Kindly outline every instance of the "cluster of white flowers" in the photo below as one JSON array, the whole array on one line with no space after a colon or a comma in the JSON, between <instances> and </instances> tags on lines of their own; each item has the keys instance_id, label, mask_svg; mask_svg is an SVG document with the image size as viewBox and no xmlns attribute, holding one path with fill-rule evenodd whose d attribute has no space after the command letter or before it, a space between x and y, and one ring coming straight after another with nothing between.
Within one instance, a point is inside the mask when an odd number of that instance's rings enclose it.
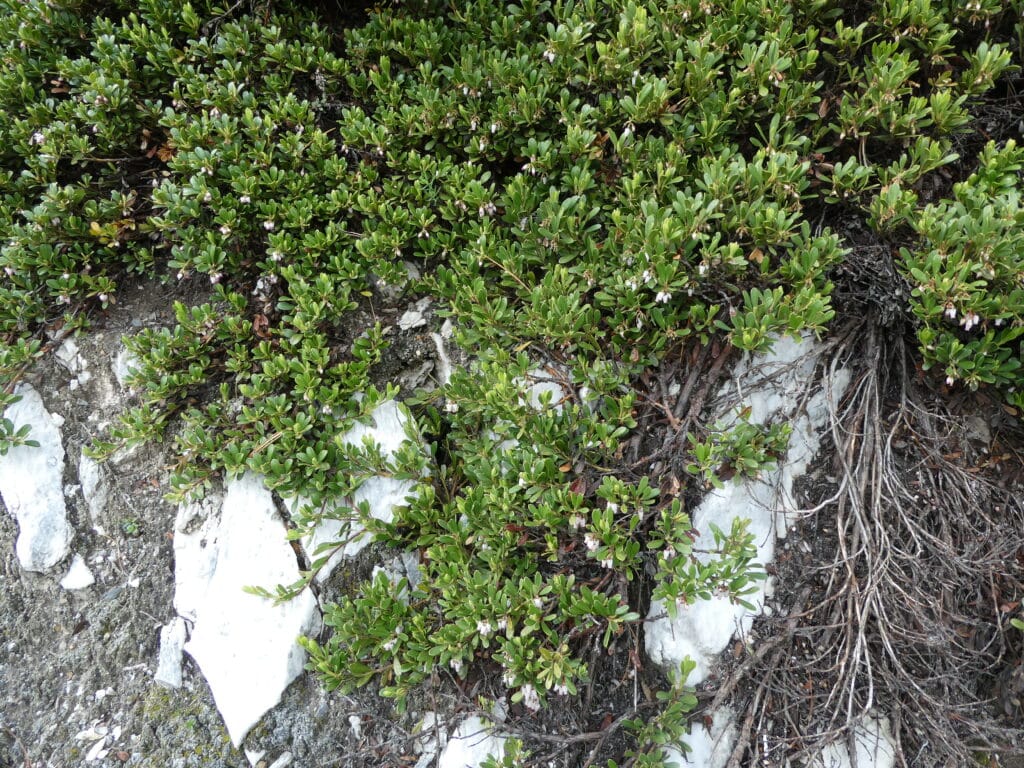
<instances>
[{"instance_id":1,"label":"cluster of white flowers","mask_svg":"<svg viewBox=\"0 0 1024 768\"><path fill-rule=\"evenodd\" d=\"M593 532L587 532L584 537L584 543L588 551L592 552L597 550L600 545L600 541Z\"/></svg>"},{"instance_id":2,"label":"cluster of white flowers","mask_svg":"<svg viewBox=\"0 0 1024 768\"><path fill-rule=\"evenodd\" d=\"M671 292L667 291L657 291L655 298L656 303L667 303L671 300L672 296Z\"/></svg>"},{"instance_id":3,"label":"cluster of white flowers","mask_svg":"<svg viewBox=\"0 0 1024 768\"><path fill-rule=\"evenodd\" d=\"M482 619L477 622L477 630L481 636L486 638L493 633L494 629L490 622L486 619Z\"/></svg>"},{"instance_id":4,"label":"cluster of white flowers","mask_svg":"<svg viewBox=\"0 0 1024 768\"><path fill-rule=\"evenodd\" d=\"M556 694L561 696L565 696L569 694L569 687L565 684L556 684L553 689Z\"/></svg>"},{"instance_id":5,"label":"cluster of white flowers","mask_svg":"<svg viewBox=\"0 0 1024 768\"><path fill-rule=\"evenodd\" d=\"M981 319L979 315L972 311L968 311L961 319L960 324L965 331L969 331L980 323Z\"/></svg>"},{"instance_id":6,"label":"cluster of white flowers","mask_svg":"<svg viewBox=\"0 0 1024 768\"><path fill-rule=\"evenodd\" d=\"M581 529L585 524L585 520L583 516L573 513L575 514L570 515L568 522L570 527L577 530Z\"/></svg>"},{"instance_id":7,"label":"cluster of white flowers","mask_svg":"<svg viewBox=\"0 0 1024 768\"><path fill-rule=\"evenodd\" d=\"M45 141L45 136L41 131L37 131L32 134L30 141L30 145L42 145Z\"/></svg>"},{"instance_id":8,"label":"cluster of white flowers","mask_svg":"<svg viewBox=\"0 0 1024 768\"><path fill-rule=\"evenodd\" d=\"M534 712L540 710L540 699L538 694L533 685L529 683L525 683L520 690L522 694L522 701L525 707Z\"/></svg>"}]
</instances>

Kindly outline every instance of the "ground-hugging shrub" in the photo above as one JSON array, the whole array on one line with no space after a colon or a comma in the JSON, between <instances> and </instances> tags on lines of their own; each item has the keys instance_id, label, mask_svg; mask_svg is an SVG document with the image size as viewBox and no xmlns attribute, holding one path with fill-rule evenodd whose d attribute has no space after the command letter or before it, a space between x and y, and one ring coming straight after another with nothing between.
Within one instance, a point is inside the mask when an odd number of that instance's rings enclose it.
<instances>
[{"instance_id":1,"label":"ground-hugging shrub","mask_svg":"<svg viewBox=\"0 0 1024 768\"><path fill-rule=\"evenodd\" d=\"M978 168L970 177L954 186L952 197L914 212L909 219L922 240L919 248L902 250L902 258L914 286L911 307L921 323L917 333L926 369L935 365L945 372L947 386L961 381L973 390L984 384L996 385L1006 390L1011 403L1024 409L1024 392L1019 390L1024 318L1024 211L1021 207L1021 170L1024 166L1024 151L1011 141L1001 149L990 143L981 155Z\"/></svg>"},{"instance_id":2,"label":"ground-hugging shrub","mask_svg":"<svg viewBox=\"0 0 1024 768\"><path fill-rule=\"evenodd\" d=\"M296 536L326 516L367 516L341 502L362 478L382 470L420 481L416 495L389 525L362 520L383 542L423 551L424 580L416 586L377 579L327 611L336 635L322 645L307 641L312 663L332 688L382 678L385 692L400 698L438 662L459 674L474 663L496 664L514 698L533 709L551 696L572 695L588 672L582 650L592 635L609 642L639 621L627 589L631 579L651 578L672 607L724 590L738 600L749 587L752 547L742 527L721 534L711 566L695 559L681 492L621 466L619 449L635 427L636 381L686 344L718 339L742 351L763 351L777 334L823 331L832 317L830 271L845 255L827 214L856 211L884 235L914 229L921 243L904 251L926 363L942 364L954 380L1013 387L1018 360L1016 148L991 148L951 200L920 208L919 186L956 158L950 136L970 121L968 106L1011 66L1008 45L988 36L1008 26L1000 3L879 2L840 8L821 1L769 1L428 3L384 7L345 37L343 52L308 13L285 3L226 8L189 3L172 13L162 5L6 3L0 22L0 137L0 374L10 383L41 348L45 333L115 299L118 278L133 270L210 284L210 302L176 308L177 324L132 338L139 401L96 451L106 455L125 442L174 435L174 498L203 492L216 477L254 470L281 494L312 499L297 519ZM346 429L394 391L369 384L387 341L384 327L351 329L352 309L407 279L403 260L415 262L426 277L408 289L440 298L476 361L443 389L408 401L430 451L408 449L394 459L344 443ZM739 426L698 430L687 461L703 482L718 482L723 465L751 474L783 452L784 434ZM678 680L658 736L639 736L636 760L658 761L661 741L678 738L683 684ZM530 404L528 380L542 363L556 363L565 401ZM4 423L5 445L28 438Z\"/></svg>"}]
</instances>

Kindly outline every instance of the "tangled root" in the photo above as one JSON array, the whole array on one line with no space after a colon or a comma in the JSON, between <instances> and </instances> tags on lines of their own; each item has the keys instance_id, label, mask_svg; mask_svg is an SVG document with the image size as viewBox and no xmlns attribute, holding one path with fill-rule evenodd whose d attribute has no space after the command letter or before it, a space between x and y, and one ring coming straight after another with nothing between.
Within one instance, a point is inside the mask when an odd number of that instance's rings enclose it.
<instances>
[{"instance_id":1,"label":"tangled root","mask_svg":"<svg viewBox=\"0 0 1024 768\"><path fill-rule=\"evenodd\" d=\"M1018 486L1022 459L997 441L980 453L968 437L965 417L954 414L924 387L924 378L910 361L902 339L861 328L837 342L826 379L843 366L854 373L853 381L843 401L833 404L829 423L837 478L831 494L820 494L800 524L799 539L812 544L811 552L791 552L789 560L779 563L780 591L790 603L783 612L759 624L764 641L721 683L712 707L728 700L739 712L740 734L728 765L782 765L808 759L830 741L852 739L853 728L870 712L889 717L899 766L978 766L980 757L1021 750L1020 693L1024 688L1020 633L1008 624L1024 595L1024 496ZM1019 423L1009 428L1020 445Z\"/></svg>"}]
</instances>

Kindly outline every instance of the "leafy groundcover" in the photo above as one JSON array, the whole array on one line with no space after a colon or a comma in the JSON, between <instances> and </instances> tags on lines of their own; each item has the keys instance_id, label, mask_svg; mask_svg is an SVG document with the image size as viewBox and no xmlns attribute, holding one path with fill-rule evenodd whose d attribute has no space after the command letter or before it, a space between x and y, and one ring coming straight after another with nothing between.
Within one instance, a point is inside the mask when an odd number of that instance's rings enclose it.
<instances>
[{"instance_id":1,"label":"leafy groundcover","mask_svg":"<svg viewBox=\"0 0 1024 768\"><path fill-rule=\"evenodd\" d=\"M169 479L173 500L203 494L215 481L252 469L282 496L310 499L293 521L296 537L326 517L359 519L382 544L420 552L422 579L415 585L378 578L348 590L325 614L332 636L304 642L326 686L349 691L371 682L399 705L437 670L467 693L476 680L526 721L604 691L614 676L658 678L643 662L642 619L653 596L674 608L724 592L739 601L763 575L743 526L695 543L686 511L708 487L770 466L785 449L785 426L739 423L724 434L705 421L700 393L741 353L763 351L781 334L829 334L836 326L881 323L912 346L920 380L945 396L980 391L1013 416L1021 407L1024 247L1017 90L1022 37L1018 2L914 0L830 4L821 0L478 2L396 2L373 6L246 1L225 8L209 2L0 0L0 365L6 405L25 370L66 334L100 321L123 284L138 277L193 284L204 299L176 306L177 324L131 336L136 401L94 451L105 456L127 443L168 438L177 461ZM665 745L679 742L696 699L685 688L685 669L611 713L616 738L569 741L582 764L662 765ZM429 389L398 392L381 374L397 308L427 295L451 323L466 362ZM353 423L396 394L412 417L409 446L393 458L342 439ZM387 525L340 504L365 477L383 472L417 482L416 493ZM18 424L2 423L4 447L32 439ZM672 405L666 382L703 382ZM515 742L506 762L531 762L530 749ZM931 737L908 732L901 743L907 754Z\"/></svg>"}]
</instances>

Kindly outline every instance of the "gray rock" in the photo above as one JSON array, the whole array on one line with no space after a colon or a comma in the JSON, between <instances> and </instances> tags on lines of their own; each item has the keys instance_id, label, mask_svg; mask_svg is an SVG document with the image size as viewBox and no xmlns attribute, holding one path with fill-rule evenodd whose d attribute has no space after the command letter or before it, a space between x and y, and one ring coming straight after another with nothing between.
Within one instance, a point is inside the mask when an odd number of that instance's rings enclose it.
<instances>
[{"instance_id":1,"label":"gray rock","mask_svg":"<svg viewBox=\"0 0 1024 768\"><path fill-rule=\"evenodd\" d=\"M30 439L37 441L39 446L15 446L4 456L0 456L0 493L7 508L17 521L19 528L16 550L20 566L29 571L46 572L69 554L73 531L68 522L63 489L64 451L60 431L46 409L38 393L31 386L21 386L16 392L23 398L6 409L5 416L17 426L31 425Z\"/></svg>"}]
</instances>

